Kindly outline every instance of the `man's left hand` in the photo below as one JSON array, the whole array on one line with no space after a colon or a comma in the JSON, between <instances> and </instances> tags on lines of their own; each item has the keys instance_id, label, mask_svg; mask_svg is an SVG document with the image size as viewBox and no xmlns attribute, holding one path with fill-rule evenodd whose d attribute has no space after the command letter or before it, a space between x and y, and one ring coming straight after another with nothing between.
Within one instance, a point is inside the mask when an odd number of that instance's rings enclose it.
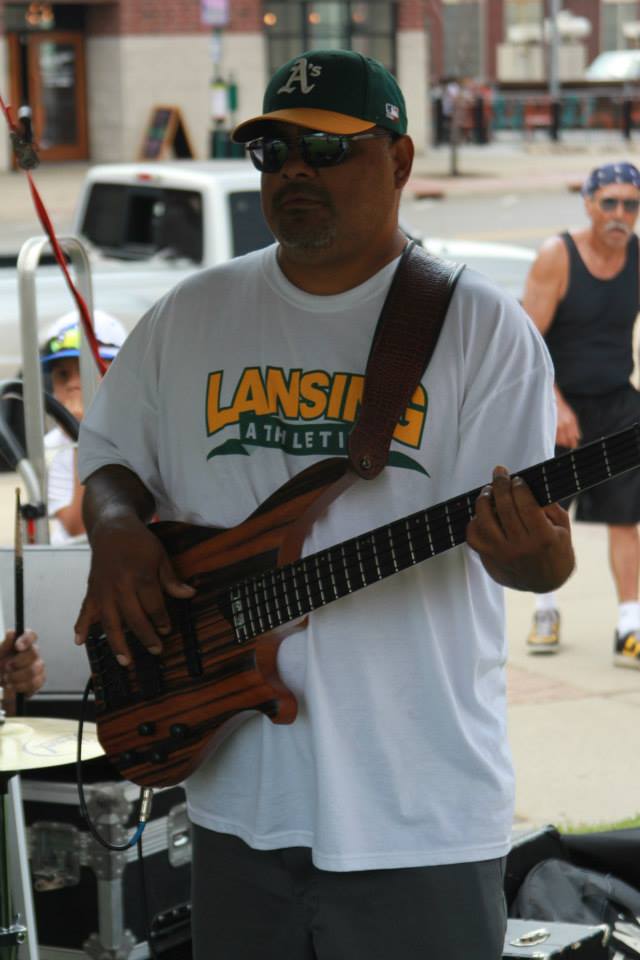
<instances>
[{"instance_id":1,"label":"man's left hand","mask_svg":"<svg viewBox=\"0 0 640 960\"><path fill-rule=\"evenodd\" d=\"M567 580L575 566L568 513L557 504L540 507L525 482L519 477L511 478L504 467L498 466L494 470L492 483L483 488L475 503L475 515L467 527L467 544L478 553L488 574L501 585L515 589L542 593L557 589Z\"/></svg>"},{"instance_id":2,"label":"man's left hand","mask_svg":"<svg viewBox=\"0 0 640 960\"><path fill-rule=\"evenodd\" d=\"M30 697L42 687L46 678L45 667L38 650L36 634L31 630L26 630L16 641L14 630L6 632L4 639L0 644L0 684L4 689L4 708L10 715L14 710L16 694L20 693Z\"/></svg>"}]
</instances>

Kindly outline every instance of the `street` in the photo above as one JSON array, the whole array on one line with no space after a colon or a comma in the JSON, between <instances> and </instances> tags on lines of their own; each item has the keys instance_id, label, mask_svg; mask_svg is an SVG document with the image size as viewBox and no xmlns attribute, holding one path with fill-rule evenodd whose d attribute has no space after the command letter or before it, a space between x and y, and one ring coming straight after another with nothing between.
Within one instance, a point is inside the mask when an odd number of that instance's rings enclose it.
<instances>
[{"instance_id":1,"label":"street","mask_svg":"<svg viewBox=\"0 0 640 960\"><path fill-rule=\"evenodd\" d=\"M547 236L583 223L583 204L580 194L567 189L540 193L515 193L507 192L503 195L449 196L441 200L426 199L420 200L407 196L402 206L403 220L421 234L449 238L517 244L536 249Z\"/></svg>"}]
</instances>

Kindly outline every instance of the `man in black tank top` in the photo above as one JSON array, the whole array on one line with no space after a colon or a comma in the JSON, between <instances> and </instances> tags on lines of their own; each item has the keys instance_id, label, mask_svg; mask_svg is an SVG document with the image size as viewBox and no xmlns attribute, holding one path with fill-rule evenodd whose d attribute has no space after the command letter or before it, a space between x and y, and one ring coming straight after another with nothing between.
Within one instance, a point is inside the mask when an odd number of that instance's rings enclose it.
<instances>
[{"instance_id":1,"label":"man in black tank top","mask_svg":"<svg viewBox=\"0 0 640 960\"><path fill-rule=\"evenodd\" d=\"M568 449L625 428L640 419L640 394L629 382L633 367L632 333L639 306L638 238L634 232L640 205L640 171L629 163L605 164L591 172L582 189L589 226L551 238L544 243L528 275L522 304L546 340L556 371L555 388L558 414L557 446ZM608 524L610 563L619 602L619 615L614 638L614 664L640 668L640 613L639 590L640 568L640 471L633 471L579 495L575 519ZM560 614L553 594L537 595L533 626L527 642L530 653L554 653L559 647Z\"/></svg>"}]
</instances>

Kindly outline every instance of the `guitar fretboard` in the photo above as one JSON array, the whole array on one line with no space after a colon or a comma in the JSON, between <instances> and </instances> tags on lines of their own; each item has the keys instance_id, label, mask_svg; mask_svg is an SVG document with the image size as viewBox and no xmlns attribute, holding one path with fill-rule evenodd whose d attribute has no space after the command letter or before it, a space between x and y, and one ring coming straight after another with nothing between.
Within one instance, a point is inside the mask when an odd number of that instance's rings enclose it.
<instances>
[{"instance_id":1,"label":"guitar fretboard","mask_svg":"<svg viewBox=\"0 0 640 960\"><path fill-rule=\"evenodd\" d=\"M464 543L468 523L474 514L475 502L482 488L478 487L464 494L387 524L287 565L239 582L230 590L229 601L237 641L242 643L347 595ZM572 496L640 465L640 426L635 424L627 429L521 471L517 474L525 480L540 505L545 506Z\"/></svg>"}]
</instances>

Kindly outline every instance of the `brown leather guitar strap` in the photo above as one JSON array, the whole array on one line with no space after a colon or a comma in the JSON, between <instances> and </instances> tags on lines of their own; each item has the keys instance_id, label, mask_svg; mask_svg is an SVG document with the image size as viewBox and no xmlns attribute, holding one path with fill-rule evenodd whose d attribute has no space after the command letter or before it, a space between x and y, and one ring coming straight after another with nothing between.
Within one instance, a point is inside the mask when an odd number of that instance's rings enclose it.
<instances>
[{"instance_id":1,"label":"brown leather guitar strap","mask_svg":"<svg viewBox=\"0 0 640 960\"><path fill-rule=\"evenodd\" d=\"M377 476L386 465L393 432L408 405L428 365L436 345L456 283L464 267L433 256L410 240L403 252L381 312L367 363L362 404L358 418L349 438L349 459L352 467L362 478L371 479Z\"/></svg>"}]
</instances>

